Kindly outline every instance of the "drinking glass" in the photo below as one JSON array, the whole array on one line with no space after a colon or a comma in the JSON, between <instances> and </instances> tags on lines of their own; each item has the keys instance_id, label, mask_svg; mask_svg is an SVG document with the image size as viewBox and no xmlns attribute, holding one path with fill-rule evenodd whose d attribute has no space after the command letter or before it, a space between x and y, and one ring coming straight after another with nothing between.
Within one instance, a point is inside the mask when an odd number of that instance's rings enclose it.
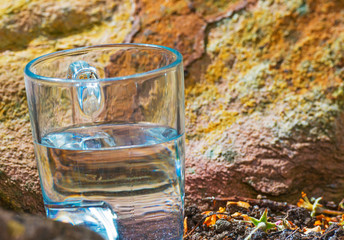
<instances>
[{"instance_id":1,"label":"drinking glass","mask_svg":"<svg viewBox=\"0 0 344 240\"><path fill-rule=\"evenodd\" d=\"M80 48L57 52L39 57L28 63L24 71L27 96L34 144L43 197L47 216L52 219L86 227L98 233L106 240L123 239L182 239L183 229L184 183L184 83L182 57L180 53L170 48L155 45L139 44L112 44Z\"/></svg>"}]
</instances>

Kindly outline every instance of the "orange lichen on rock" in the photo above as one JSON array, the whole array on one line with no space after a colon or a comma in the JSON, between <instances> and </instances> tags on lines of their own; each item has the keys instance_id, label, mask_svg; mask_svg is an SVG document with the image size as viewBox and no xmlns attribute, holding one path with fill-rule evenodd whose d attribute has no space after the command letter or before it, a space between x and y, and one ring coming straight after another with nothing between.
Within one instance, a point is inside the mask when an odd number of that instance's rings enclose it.
<instances>
[{"instance_id":1,"label":"orange lichen on rock","mask_svg":"<svg viewBox=\"0 0 344 240\"><path fill-rule=\"evenodd\" d=\"M189 86L193 91L204 84L218 86L228 85L222 95L235 96L226 104L228 109L232 107L237 109L237 104L241 104L238 117L256 112L263 115L273 113L280 117L276 126L271 129L279 136L284 136L294 129L302 131L306 134L302 129L312 125L313 129L312 136L330 135L330 131L324 132L322 128L331 129L334 116L339 113L338 102L333 99L341 94L342 72L344 46L341 40L343 36L340 29L342 28L341 11L343 3L339 1L315 1L309 2L294 0L287 3L280 1L273 1L259 2L249 11L239 12L217 24L215 28L211 29L208 40L207 52L213 61L208 67L203 84ZM291 124L290 114L300 120L304 120L304 124L299 125ZM202 128L197 127L193 128L197 131ZM189 97L194 104L195 100ZM215 95L216 101L220 100ZM204 105L202 109L208 109ZM298 107L293 106L294 102Z\"/></svg>"},{"instance_id":2,"label":"orange lichen on rock","mask_svg":"<svg viewBox=\"0 0 344 240\"><path fill-rule=\"evenodd\" d=\"M169 1L163 1L159 4L148 0L139 0L137 3L137 17L140 27L134 30L131 41L143 43L148 43L162 45L177 49L183 54L184 60L184 65L187 66L194 61L202 57L205 50L205 45L204 41L206 37L207 31L206 30L209 24L220 19L235 10L246 7L250 1L240 1L236 0L228 1L216 1L212 0L202 1L173 0Z\"/></svg>"},{"instance_id":3,"label":"orange lichen on rock","mask_svg":"<svg viewBox=\"0 0 344 240\"><path fill-rule=\"evenodd\" d=\"M196 196L208 196L212 194L247 194L253 190L264 194L284 197L289 199L298 192L304 190L316 195L323 194L330 181L336 193L326 193L326 198L339 198L339 193L343 190L342 175L335 166L343 160L343 144L344 94L343 71L344 35L341 31L344 25L342 14L344 6L343 1L317 0L313 1L299 0L270 0L257 2L241 10L233 12L230 16L209 26L206 42L206 50L202 60L208 64L202 78L194 79L191 75L186 78L192 80L186 91L186 115L191 116L186 122L189 151L187 166L201 176L197 184L201 185L202 178L209 178L216 173L217 178L212 178L212 183L223 190L212 190L203 186L208 191L204 193L196 193L193 189L194 185L186 188ZM197 174L193 174L186 180L188 184L196 184ZM219 119L230 119L226 116L233 112L238 113L230 120L221 125Z\"/></svg>"}]
</instances>

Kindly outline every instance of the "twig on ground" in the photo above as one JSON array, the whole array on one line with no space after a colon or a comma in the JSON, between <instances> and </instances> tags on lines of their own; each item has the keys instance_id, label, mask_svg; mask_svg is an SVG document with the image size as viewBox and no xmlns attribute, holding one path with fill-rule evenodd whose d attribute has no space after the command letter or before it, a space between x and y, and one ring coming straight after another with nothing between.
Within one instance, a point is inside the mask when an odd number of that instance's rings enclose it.
<instances>
[{"instance_id":1,"label":"twig on ground","mask_svg":"<svg viewBox=\"0 0 344 240\"><path fill-rule=\"evenodd\" d=\"M337 229L331 229L331 230L327 232L322 234L320 237L320 239L322 239L329 235L331 233Z\"/></svg>"},{"instance_id":2,"label":"twig on ground","mask_svg":"<svg viewBox=\"0 0 344 240\"><path fill-rule=\"evenodd\" d=\"M289 209L294 208L297 206L286 202L279 202L267 199L256 199L244 197L234 196L231 197L211 197L203 198L203 200L208 201L217 201L221 202L234 201L245 201L251 204L252 205L264 205L262 206L270 205L278 209Z\"/></svg>"},{"instance_id":3,"label":"twig on ground","mask_svg":"<svg viewBox=\"0 0 344 240\"><path fill-rule=\"evenodd\" d=\"M299 229L299 228L295 229L285 240L287 240L295 234Z\"/></svg>"}]
</instances>

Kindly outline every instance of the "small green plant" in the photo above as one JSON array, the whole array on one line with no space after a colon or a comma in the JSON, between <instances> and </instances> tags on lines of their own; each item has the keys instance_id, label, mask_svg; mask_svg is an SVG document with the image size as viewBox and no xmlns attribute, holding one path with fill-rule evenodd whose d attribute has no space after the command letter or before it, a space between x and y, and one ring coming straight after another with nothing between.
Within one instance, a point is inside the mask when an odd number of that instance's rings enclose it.
<instances>
[{"instance_id":1,"label":"small green plant","mask_svg":"<svg viewBox=\"0 0 344 240\"><path fill-rule=\"evenodd\" d=\"M311 202L308 198L307 196L303 191L302 194L302 198L298 201L297 206L300 207L304 208L311 212L310 216L311 215L313 217L317 214L339 215L343 214L343 212L341 211L337 211L324 208L320 203L318 202L322 200L322 197L316 198L311 198Z\"/></svg>"},{"instance_id":2,"label":"small green plant","mask_svg":"<svg viewBox=\"0 0 344 240\"><path fill-rule=\"evenodd\" d=\"M255 225L255 227L252 231L245 239L246 240L247 240L251 239L252 235L259 229L260 229L266 232L267 231L271 229L276 227L276 224L268 222L267 211L267 209L266 208L264 212L262 215L259 220L253 217L250 217L251 222Z\"/></svg>"},{"instance_id":3,"label":"small green plant","mask_svg":"<svg viewBox=\"0 0 344 240\"><path fill-rule=\"evenodd\" d=\"M316 198L318 199L313 200L313 203L311 203L307 196L303 191L302 193L302 197L297 204L298 207L302 207L310 211L311 211L311 216L314 217L318 210L318 208L322 207L322 205L318 203L322 198L323 197Z\"/></svg>"}]
</instances>

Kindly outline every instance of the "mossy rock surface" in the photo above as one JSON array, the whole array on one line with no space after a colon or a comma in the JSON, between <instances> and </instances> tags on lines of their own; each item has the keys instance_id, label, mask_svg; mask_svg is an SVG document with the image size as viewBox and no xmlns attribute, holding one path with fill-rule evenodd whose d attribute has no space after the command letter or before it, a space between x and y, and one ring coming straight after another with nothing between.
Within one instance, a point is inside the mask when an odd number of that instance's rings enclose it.
<instances>
[{"instance_id":1,"label":"mossy rock surface","mask_svg":"<svg viewBox=\"0 0 344 240\"><path fill-rule=\"evenodd\" d=\"M186 190L188 199L197 200L212 196L254 196L260 194L284 200L294 200L302 190L312 195L334 200L342 199L344 187L344 101L344 48L343 19L344 3L339 0L263 0L202 1L188 0L152 1L148 0L126 1L76 1L72 4L68 1L19 1L0 3L0 153L0 171L4 173L0 186L15 186L23 195L23 199L10 203L0 190L0 200L10 208L34 212L43 211L29 122L23 77L23 68L28 61L43 54L69 48L106 43L135 42L158 44L178 49L184 57L186 88ZM29 211L24 203L28 195L33 206Z\"/></svg>"}]
</instances>

